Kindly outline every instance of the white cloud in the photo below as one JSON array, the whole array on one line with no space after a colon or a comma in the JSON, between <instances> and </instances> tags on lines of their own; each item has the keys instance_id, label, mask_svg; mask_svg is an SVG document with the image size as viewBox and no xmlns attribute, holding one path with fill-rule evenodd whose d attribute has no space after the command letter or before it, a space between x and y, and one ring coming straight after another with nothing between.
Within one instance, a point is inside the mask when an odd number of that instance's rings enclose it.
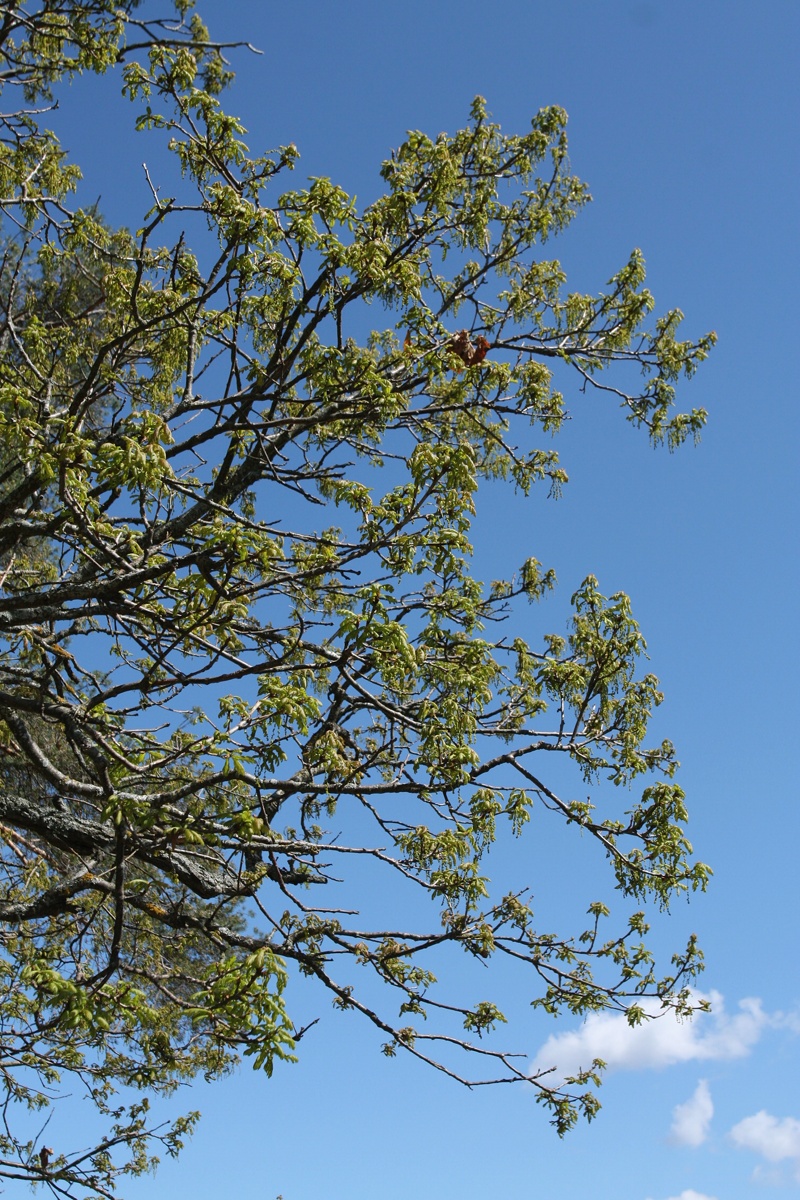
<instances>
[{"instance_id":1,"label":"white cloud","mask_svg":"<svg viewBox=\"0 0 800 1200\"><path fill-rule=\"evenodd\" d=\"M773 1014L773 1022L776 1028L784 1028L789 1030L794 1033L800 1033L800 1011L793 1010L787 1013L780 1012Z\"/></svg>"},{"instance_id":2,"label":"white cloud","mask_svg":"<svg viewBox=\"0 0 800 1200\"><path fill-rule=\"evenodd\" d=\"M675 1107L673 1111L673 1120L670 1132L676 1141L684 1145L699 1146L707 1139L710 1123L714 1112L714 1108L707 1081L701 1078L694 1093L686 1102Z\"/></svg>"},{"instance_id":3,"label":"white cloud","mask_svg":"<svg viewBox=\"0 0 800 1200\"><path fill-rule=\"evenodd\" d=\"M750 1178L752 1182L760 1186L773 1187L785 1187L787 1183L785 1174L780 1167L768 1167L763 1164L759 1164L752 1172Z\"/></svg>"},{"instance_id":4,"label":"white cloud","mask_svg":"<svg viewBox=\"0 0 800 1200\"><path fill-rule=\"evenodd\" d=\"M798 1179L800 1180L800 1121L791 1117L778 1118L763 1110L740 1121L730 1131L729 1137L739 1147L753 1151L772 1163L790 1160Z\"/></svg>"},{"instance_id":5,"label":"white cloud","mask_svg":"<svg viewBox=\"0 0 800 1200\"><path fill-rule=\"evenodd\" d=\"M595 1058L605 1060L609 1070L658 1068L682 1062L736 1058L746 1056L757 1042L764 1028L772 1023L770 1016L764 1012L758 998L740 1000L738 1012L730 1016L725 1010L723 996L713 991L706 998L694 992L694 1000L705 998L711 1000L711 1014L697 1013L692 1020L678 1020L670 1009L664 1015L657 1001L643 1002L641 1006L655 1018L631 1028L623 1014L591 1014L579 1029L550 1036L531 1063L531 1074L557 1066L557 1071L547 1077L549 1084L589 1067Z\"/></svg>"},{"instance_id":6,"label":"white cloud","mask_svg":"<svg viewBox=\"0 0 800 1200\"><path fill-rule=\"evenodd\" d=\"M697 1191L693 1189L686 1189L676 1197L670 1197L669 1200L716 1200L716 1198Z\"/></svg>"}]
</instances>

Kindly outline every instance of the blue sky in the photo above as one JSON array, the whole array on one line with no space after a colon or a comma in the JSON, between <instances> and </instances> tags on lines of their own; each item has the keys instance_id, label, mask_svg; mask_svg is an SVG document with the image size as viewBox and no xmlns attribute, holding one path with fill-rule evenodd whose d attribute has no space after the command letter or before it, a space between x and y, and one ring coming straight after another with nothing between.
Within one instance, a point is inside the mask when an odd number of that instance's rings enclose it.
<instances>
[{"instance_id":1,"label":"blue sky","mask_svg":"<svg viewBox=\"0 0 800 1200\"><path fill-rule=\"evenodd\" d=\"M475 531L479 576L509 572L530 552L558 572L559 597L523 615L531 632L563 629L568 596L591 570L605 592L628 591L666 695L656 730L676 742L691 813L690 837L715 874L709 894L679 907L656 936L666 948L696 930L708 959L703 986L715 1009L689 1026L661 1020L632 1035L615 1017L577 1023L534 1016L521 995L515 1039L535 1062L603 1057L610 1063L599 1119L559 1142L532 1096L519 1089L466 1091L408 1061L384 1059L371 1032L320 997L297 997L301 1008L322 1019L300 1044L301 1062L266 1079L245 1069L212 1088L201 1085L179 1098L183 1108L201 1107L205 1119L178 1163L128 1187L131 1199L205 1200L219 1196L399 1200L413 1194L447 1200L496 1195L506 1200L749 1200L772 1188L800 1195L800 979L798 975L798 610L797 497L800 394L794 361L797 333L800 7L795 0L734 0L506 2L490 7L467 0L277 4L206 0L199 7L217 38L250 40L263 54L236 53L237 80L225 104L244 119L252 152L294 141L301 151L298 175L327 175L367 203L379 190L378 164L411 128L452 131L466 121L472 96L482 93L503 128L523 132L539 107L555 102L568 110L572 167L590 185L595 201L549 251L560 258L575 290L597 290L639 245L660 312L677 304L685 311L687 336L717 329L720 344L681 398L711 413L700 447L657 453L619 417L569 396L575 418L559 441L570 484L557 504L537 496L525 505L487 489ZM109 220L136 226L147 202L141 163L166 171L155 145L133 132L130 106L113 101L111 81L80 81L53 120ZM553 914L570 901L570 872L545 869L540 903Z\"/></svg>"}]
</instances>

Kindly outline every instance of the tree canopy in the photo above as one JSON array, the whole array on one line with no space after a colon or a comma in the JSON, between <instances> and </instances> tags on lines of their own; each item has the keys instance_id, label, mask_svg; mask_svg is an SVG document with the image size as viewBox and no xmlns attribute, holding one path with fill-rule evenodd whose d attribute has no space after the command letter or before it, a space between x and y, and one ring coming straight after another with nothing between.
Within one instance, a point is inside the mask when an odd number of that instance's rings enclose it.
<instances>
[{"instance_id":1,"label":"tree canopy","mask_svg":"<svg viewBox=\"0 0 800 1200\"><path fill-rule=\"evenodd\" d=\"M16 0L0 5L2 260L0 271L0 971L0 1059L6 1123L0 1133L0 1176L46 1182L56 1194L113 1195L121 1176L147 1169L160 1145L175 1154L195 1116L152 1126L147 1102L199 1074L214 1078L243 1056L265 1071L298 1052L291 993L317 983L339 1008L358 1010L378 1031L386 1054L408 1053L463 1082L516 1081L534 1087L560 1132L596 1110L595 1067L559 1086L534 1076L492 1029L504 1019L497 998L453 997L445 982L448 945L480 960L509 955L532 1002L550 1013L620 1009L639 1022L645 996L686 1012L701 955L693 940L660 970L647 944L644 908L705 885L708 870L692 859L672 744L649 744L647 722L661 697L626 595L603 596L593 575L575 592L570 628L530 640L520 634L519 603L539 599L555 582L524 545L505 579L484 583L472 573L471 525L483 481L556 491L567 481L552 440L566 414L566 387L614 404L653 441L673 448L700 431L706 414L674 410L674 386L704 359L714 339L679 340L680 311L655 318L638 250L596 295L569 293L561 266L543 250L590 198L569 167L563 110L543 108L523 135L505 135L476 98L464 130L432 138L414 131L382 166L383 195L363 208L326 177L291 187L295 146L251 157L241 123L221 106L228 63L186 0L159 22L139 15L136 0ZM153 178L151 207L135 232L110 228L95 209L75 204L80 175L46 125L50 100L69 106L68 79L82 70L120 76L143 135L164 138L182 167L181 193L169 198ZM528 881L495 895L485 860L496 838L522 835L535 808L547 808L606 858L621 912L588 895L586 929L541 930L528 900ZM93 1100L108 1129L92 1148L43 1147L44 1116L69 1078ZM548 770L554 756L574 765L575 787L566 794ZM383 880L410 904L386 918Z\"/></svg>"}]
</instances>

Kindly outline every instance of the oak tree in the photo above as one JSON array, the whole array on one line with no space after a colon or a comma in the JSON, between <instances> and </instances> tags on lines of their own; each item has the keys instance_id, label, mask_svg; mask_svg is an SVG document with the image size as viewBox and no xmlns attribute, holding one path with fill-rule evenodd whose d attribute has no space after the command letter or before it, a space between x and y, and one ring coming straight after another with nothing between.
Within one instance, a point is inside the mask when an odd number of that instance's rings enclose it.
<instances>
[{"instance_id":1,"label":"oak tree","mask_svg":"<svg viewBox=\"0 0 800 1200\"><path fill-rule=\"evenodd\" d=\"M578 589L566 632L523 637L518 605L541 597L554 580L522 544L507 579L485 583L474 575L470 528L484 481L557 491L567 478L551 442L564 417L567 386L614 404L654 442L674 447L699 433L705 413L674 411L674 386L706 357L714 336L681 341L678 310L654 319L638 250L596 295L569 293L561 266L543 250L590 198L569 167L563 110L544 108L521 136L501 133L477 98L465 129L433 138L414 131L382 166L383 195L363 208L325 177L293 185L294 145L252 157L240 122L222 107L227 60L185 0L159 22L138 15L136 0L11 0L0 5L0 194L5 252L0 273L0 1068L6 1124L0 1132L0 1176L47 1182L55 1193L111 1195L121 1176L146 1169L161 1144L175 1154L194 1116L153 1128L147 1102L199 1074L216 1077L241 1055L265 1071L297 1052L291 993L315 986L377 1028L386 1054L407 1053L466 1083L508 1080L534 1087L561 1132L596 1109L593 1068L561 1085L533 1076L492 1029L504 1019L496 995L454 997L447 981L448 946L482 961L509 955L532 1002L548 1012L617 1009L640 1021L645 996L686 1012L701 955L693 940L660 971L647 944L644 909L706 884L707 868L692 860L672 744L647 741L648 719L661 697L626 596L604 597L592 575ZM180 194L169 198L157 186L135 232L111 228L74 198L80 174L47 127L48 104L70 105L69 78L84 70L119 78L144 137L165 138L183 173ZM586 929L540 929L523 880L496 894L485 861L495 840L520 835L537 807L595 845L619 897L619 913L589 894ZM107 1134L89 1150L42 1144L44 1114L70 1079L107 1119ZM555 757L573 765L576 781L566 793L550 769ZM387 917L382 893L410 899Z\"/></svg>"}]
</instances>

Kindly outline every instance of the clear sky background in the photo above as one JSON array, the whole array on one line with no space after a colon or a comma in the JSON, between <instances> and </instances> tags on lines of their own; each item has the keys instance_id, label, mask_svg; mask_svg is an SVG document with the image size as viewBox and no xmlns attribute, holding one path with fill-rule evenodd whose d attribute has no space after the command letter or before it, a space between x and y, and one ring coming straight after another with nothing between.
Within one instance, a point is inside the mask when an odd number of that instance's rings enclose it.
<instances>
[{"instance_id":1,"label":"clear sky background","mask_svg":"<svg viewBox=\"0 0 800 1200\"><path fill-rule=\"evenodd\" d=\"M179 1161L128 1187L130 1200L203 1200L224 1196L309 1200L501 1197L505 1200L750 1200L771 1187L800 1195L800 1059L798 730L798 491L800 390L797 373L800 3L796 0L602 0L507 0L491 6L469 0L201 1L200 8L217 39L248 39L264 54L236 53L237 81L224 103L244 120L251 152L295 141L302 154L295 178L325 174L367 203L379 190L378 166L409 128L452 131L466 122L472 96L482 93L503 128L524 133L538 108L555 102L568 110L572 167L590 185L595 201L548 251L561 259L575 290L599 290L636 245L643 249L659 312L676 305L686 312L686 337L717 329L719 347L678 399L710 410L710 423L699 448L657 453L618 414L568 395L575 418L559 441L570 482L561 500L514 504L487 490L476 533L479 577L508 573L530 552L558 572L559 599L524 614L530 632L563 631L568 596L591 570L605 592L628 591L666 694L655 732L676 742L691 813L690 837L716 873L709 894L679 907L658 933L659 942L676 946L694 929L706 951L705 993L714 993L714 1013L686 1026L660 1020L634 1035L616 1020L597 1017L585 1025L533 1015L523 994L512 998L521 1015L514 1040L535 1062L608 1060L601 1115L560 1142L524 1088L464 1090L410 1062L384 1059L372 1031L319 996L297 1001L304 1013L322 1018L300 1045L301 1061L267 1080L245 1069L212 1088L200 1085L178 1098L183 1109L201 1107L205 1119ZM140 163L163 164L152 142L133 132L133 110L114 99L112 81L79 81L54 120L108 220L136 227L148 202ZM554 917L571 902L574 871L562 864L546 872L537 896Z\"/></svg>"}]
</instances>

